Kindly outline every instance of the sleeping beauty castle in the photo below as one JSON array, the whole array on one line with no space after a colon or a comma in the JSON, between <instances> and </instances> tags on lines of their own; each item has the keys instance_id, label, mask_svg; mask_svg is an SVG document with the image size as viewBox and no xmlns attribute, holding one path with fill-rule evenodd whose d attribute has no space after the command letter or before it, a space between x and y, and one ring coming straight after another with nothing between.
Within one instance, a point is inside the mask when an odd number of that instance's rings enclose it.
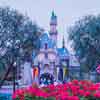
<instances>
[{"instance_id":1,"label":"sleeping beauty castle","mask_svg":"<svg viewBox=\"0 0 100 100\"><path fill-rule=\"evenodd\" d=\"M53 84L55 82L63 82L67 81L72 70L78 70L80 69L80 65L78 61L76 56L70 54L65 46L65 41L64 36L62 42L62 47L60 48L57 47L57 39L59 32L58 34L57 27L57 17L55 13L53 11L50 19L50 31L47 33L44 32L40 37L40 49L38 53L33 59L33 81L38 83L39 84L44 84L48 85L49 84Z\"/></svg>"}]
</instances>

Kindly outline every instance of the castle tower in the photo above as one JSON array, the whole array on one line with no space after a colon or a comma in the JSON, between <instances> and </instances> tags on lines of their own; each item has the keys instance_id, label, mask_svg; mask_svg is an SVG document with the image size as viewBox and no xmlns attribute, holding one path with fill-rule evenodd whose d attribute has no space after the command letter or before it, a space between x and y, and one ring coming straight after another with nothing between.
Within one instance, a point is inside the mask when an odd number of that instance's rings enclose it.
<instances>
[{"instance_id":1,"label":"castle tower","mask_svg":"<svg viewBox=\"0 0 100 100\"><path fill-rule=\"evenodd\" d=\"M55 43L56 46L58 32L57 31L57 17L55 13L54 12L53 10L52 13L50 21L50 34L49 32L50 37Z\"/></svg>"}]
</instances>

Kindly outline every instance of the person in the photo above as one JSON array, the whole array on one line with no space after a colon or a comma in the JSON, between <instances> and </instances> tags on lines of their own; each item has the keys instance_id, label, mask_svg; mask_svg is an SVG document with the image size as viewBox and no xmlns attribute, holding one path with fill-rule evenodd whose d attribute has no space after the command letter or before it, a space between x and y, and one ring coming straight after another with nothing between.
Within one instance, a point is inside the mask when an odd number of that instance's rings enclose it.
<instances>
[{"instance_id":1,"label":"person","mask_svg":"<svg viewBox=\"0 0 100 100\"><path fill-rule=\"evenodd\" d=\"M100 63L96 69L97 73L99 73L100 75Z\"/></svg>"},{"instance_id":2,"label":"person","mask_svg":"<svg viewBox=\"0 0 100 100\"><path fill-rule=\"evenodd\" d=\"M38 77L39 79L39 71L38 67L35 67L33 70L33 74L34 82L38 84L39 82Z\"/></svg>"}]
</instances>

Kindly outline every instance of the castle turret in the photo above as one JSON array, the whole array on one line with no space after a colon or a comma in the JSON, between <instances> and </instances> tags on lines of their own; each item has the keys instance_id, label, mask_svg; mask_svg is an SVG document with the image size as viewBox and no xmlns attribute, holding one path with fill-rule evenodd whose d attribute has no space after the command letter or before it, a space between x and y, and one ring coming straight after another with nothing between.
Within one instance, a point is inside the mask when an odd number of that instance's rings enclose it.
<instances>
[{"instance_id":1,"label":"castle turret","mask_svg":"<svg viewBox=\"0 0 100 100\"><path fill-rule=\"evenodd\" d=\"M49 33L51 38L55 43L56 46L58 32L57 31L57 17L55 13L54 12L53 10L52 13L50 21L50 33Z\"/></svg>"},{"instance_id":2,"label":"castle turret","mask_svg":"<svg viewBox=\"0 0 100 100\"><path fill-rule=\"evenodd\" d=\"M65 40L63 35L62 46L64 49L65 47Z\"/></svg>"}]
</instances>

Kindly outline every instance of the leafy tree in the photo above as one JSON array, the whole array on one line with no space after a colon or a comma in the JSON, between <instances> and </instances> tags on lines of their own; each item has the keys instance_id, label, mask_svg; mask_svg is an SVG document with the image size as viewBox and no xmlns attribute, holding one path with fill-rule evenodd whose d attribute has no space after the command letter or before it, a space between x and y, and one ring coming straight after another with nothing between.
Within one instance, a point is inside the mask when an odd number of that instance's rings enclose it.
<instances>
[{"instance_id":1,"label":"leafy tree","mask_svg":"<svg viewBox=\"0 0 100 100\"><path fill-rule=\"evenodd\" d=\"M75 23L71 28L70 26L69 33L69 39L72 40L73 44L72 45L76 53L79 57L79 59L81 66L82 71L88 72L89 71L95 71L95 69L100 62L100 15L96 16L92 15L88 15L83 17L82 18L75 22Z\"/></svg>"},{"instance_id":2,"label":"leafy tree","mask_svg":"<svg viewBox=\"0 0 100 100\"><path fill-rule=\"evenodd\" d=\"M39 37L41 33L42 32L38 32L38 30L42 30L37 26L39 25L37 25L30 20L29 17L23 15L16 10L12 9L11 9L8 7L4 8L0 8L0 79L3 74L4 76L4 71L6 71L10 65L11 67L15 61L18 67L19 65L20 67L20 63L25 60L30 60L30 59L32 56L33 49L35 51L37 51L39 50Z\"/></svg>"}]
</instances>

